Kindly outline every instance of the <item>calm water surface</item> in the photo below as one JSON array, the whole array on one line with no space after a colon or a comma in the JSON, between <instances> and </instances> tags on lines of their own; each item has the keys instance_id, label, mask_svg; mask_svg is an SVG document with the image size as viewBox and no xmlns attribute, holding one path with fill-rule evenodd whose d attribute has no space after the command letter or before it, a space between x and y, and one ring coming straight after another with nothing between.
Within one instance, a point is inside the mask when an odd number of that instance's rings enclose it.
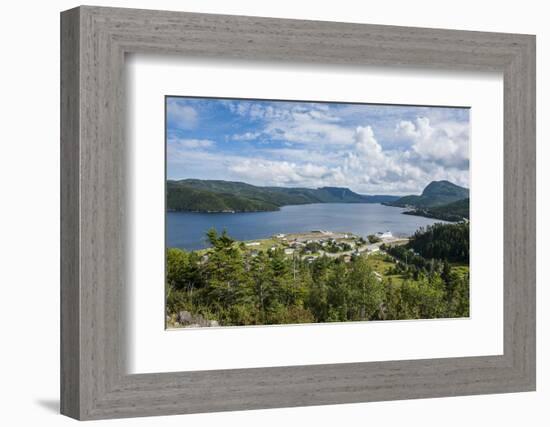
<instances>
[{"instance_id":1,"label":"calm water surface","mask_svg":"<svg viewBox=\"0 0 550 427\"><path fill-rule=\"evenodd\" d=\"M307 204L281 207L281 211L248 213L201 213L167 212L166 235L167 246L191 250L201 249L210 246L206 241L205 233L213 226L220 232L225 228L229 235L238 240L250 240L266 238L279 233L288 233L305 232L319 229L340 232L350 232L360 236L365 236L381 231L390 231L397 236L408 236L414 233L418 228L443 221L402 214L405 209L377 204Z\"/></svg>"}]
</instances>

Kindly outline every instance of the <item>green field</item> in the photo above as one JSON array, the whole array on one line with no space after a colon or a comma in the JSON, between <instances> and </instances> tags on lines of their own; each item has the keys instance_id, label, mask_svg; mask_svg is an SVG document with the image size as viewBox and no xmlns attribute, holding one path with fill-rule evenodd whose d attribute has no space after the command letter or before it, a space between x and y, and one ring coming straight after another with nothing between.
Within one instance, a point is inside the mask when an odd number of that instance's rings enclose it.
<instances>
[{"instance_id":1,"label":"green field","mask_svg":"<svg viewBox=\"0 0 550 427\"><path fill-rule=\"evenodd\" d=\"M244 246L247 251L267 251L274 247L278 248L283 248L285 247L279 239L273 238L269 238L267 239L261 239L243 242L245 246ZM253 243L261 243L256 246L250 246L246 244Z\"/></svg>"},{"instance_id":2,"label":"green field","mask_svg":"<svg viewBox=\"0 0 550 427\"><path fill-rule=\"evenodd\" d=\"M387 256L384 254L377 254L372 254L367 257L367 264L375 271L379 273L382 277L387 279L392 278L393 283L400 284L406 279L402 275L388 274L388 270L392 268L396 264L386 260Z\"/></svg>"},{"instance_id":3,"label":"green field","mask_svg":"<svg viewBox=\"0 0 550 427\"><path fill-rule=\"evenodd\" d=\"M372 269L378 273L385 279L391 279L394 284L401 284L407 279L404 275L398 274L389 274L389 270L395 265L395 262L389 261L387 259L387 255L380 253L372 254L367 256L367 263ZM469 266L465 264L459 263L452 263L451 266L453 271L458 272L463 277L469 274ZM411 280L410 278L407 280Z\"/></svg>"}]
</instances>

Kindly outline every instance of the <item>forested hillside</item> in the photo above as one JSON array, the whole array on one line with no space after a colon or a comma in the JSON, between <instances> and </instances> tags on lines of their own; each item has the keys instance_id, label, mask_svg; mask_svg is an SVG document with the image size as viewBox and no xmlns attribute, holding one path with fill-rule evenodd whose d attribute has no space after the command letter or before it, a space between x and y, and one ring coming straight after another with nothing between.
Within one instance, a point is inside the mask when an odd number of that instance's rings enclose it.
<instances>
[{"instance_id":1,"label":"forested hillside","mask_svg":"<svg viewBox=\"0 0 550 427\"><path fill-rule=\"evenodd\" d=\"M446 224L436 223L424 229L422 228L413 235L410 240L408 246L425 258L445 260L467 263L469 262L469 222L462 222L455 224Z\"/></svg>"},{"instance_id":2,"label":"forested hillside","mask_svg":"<svg viewBox=\"0 0 550 427\"><path fill-rule=\"evenodd\" d=\"M421 195L411 195L402 197L396 200L385 203L391 206L407 207L428 208L444 205L461 200L465 199L469 197L469 191L467 188L461 187L445 180L441 181L434 181L426 186Z\"/></svg>"},{"instance_id":3,"label":"forested hillside","mask_svg":"<svg viewBox=\"0 0 550 427\"><path fill-rule=\"evenodd\" d=\"M277 210L280 205L271 202L234 194L217 192L175 185L168 183L166 204L169 211L213 212L247 212L270 211Z\"/></svg>"},{"instance_id":4,"label":"forested hillside","mask_svg":"<svg viewBox=\"0 0 550 427\"><path fill-rule=\"evenodd\" d=\"M404 214L421 216L431 218L441 219L441 220L453 222L463 221L465 219L469 219L470 215L470 207L469 198L443 205L427 208L419 208L404 212Z\"/></svg>"},{"instance_id":5,"label":"forested hillside","mask_svg":"<svg viewBox=\"0 0 550 427\"><path fill-rule=\"evenodd\" d=\"M395 196L373 195L360 195L347 188L333 187L324 187L316 189L304 188L260 187L240 182L213 180L185 179L187 180L167 181L167 209L174 211L209 212L220 212L229 211L238 212L269 211L276 210L285 205L295 205L315 203L378 203L391 201L399 198Z\"/></svg>"}]
</instances>

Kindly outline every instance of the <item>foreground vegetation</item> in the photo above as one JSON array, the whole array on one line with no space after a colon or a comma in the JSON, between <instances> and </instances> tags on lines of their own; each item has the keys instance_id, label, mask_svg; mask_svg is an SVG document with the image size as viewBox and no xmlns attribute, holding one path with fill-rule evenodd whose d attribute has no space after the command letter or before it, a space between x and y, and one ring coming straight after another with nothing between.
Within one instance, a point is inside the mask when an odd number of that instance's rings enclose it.
<instances>
[{"instance_id":1,"label":"foreground vegetation","mask_svg":"<svg viewBox=\"0 0 550 427\"><path fill-rule=\"evenodd\" d=\"M172 248L167 251L167 313L169 326L256 325L345 321L467 317L469 313L469 274L468 263L469 223L454 224L439 224L417 231L406 246L383 246L380 253L367 255L362 254L349 258L324 256L307 260L297 255L286 256L282 249L252 252L226 234L210 230L207 235L212 247L206 251L186 251Z\"/></svg>"}]
</instances>

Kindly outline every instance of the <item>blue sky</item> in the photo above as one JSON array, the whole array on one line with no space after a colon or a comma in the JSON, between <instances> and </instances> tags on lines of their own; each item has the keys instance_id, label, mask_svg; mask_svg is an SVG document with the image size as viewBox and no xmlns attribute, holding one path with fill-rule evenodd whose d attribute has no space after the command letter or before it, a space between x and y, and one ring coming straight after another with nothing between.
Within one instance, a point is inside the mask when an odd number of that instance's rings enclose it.
<instances>
[{"instance_id":1,"label":"blue sky","mask_svg":"<svg viewBox=\"0 0 550 427\"><path fill-rule=\"evenodd\" d=\"M167 179L197 178L241 181L256 185L299 187L343 186L364 194L402 194L419 193L430 181L445 179L469 188L469 108L424 107L308 102L167 97Z\"/></svg>"}]
</instances>

